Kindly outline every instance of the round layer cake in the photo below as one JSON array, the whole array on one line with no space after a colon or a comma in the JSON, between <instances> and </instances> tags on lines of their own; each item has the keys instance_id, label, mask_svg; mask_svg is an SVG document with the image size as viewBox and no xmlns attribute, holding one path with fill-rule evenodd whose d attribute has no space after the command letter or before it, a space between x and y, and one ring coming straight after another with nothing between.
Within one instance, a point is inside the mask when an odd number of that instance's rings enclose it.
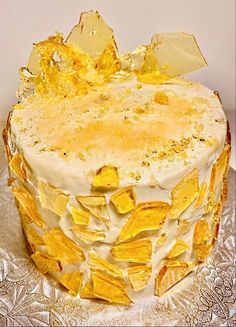
<instances>
[{"instance_id":1,"label":"round layer cake","mask_svg":"<svg viewBox=\"0 0 236 327\"><path fill-rule=\"evenodd\" d=\"M18 93L22 99L14 108L3 133L9 165L9 182L12 186L25 235L31 250L31 257L41 272L52 276L73 295L88 299L101 299L111 303L130 304L140 297L156 295L160 297L191 272L199 264L207 259L217 239L222 206L227 194L227 178L230 147L226 120L218 95L204 86L181 79L176 76L204 67L206 63L193 36L182 33L156 34L150 45L140 47L133 52L122 56L118 54L112 31L95 11L82 15L80 24L74 28L65 43L59 34L35 45L27 67L21 69L22 84Z\"/></svg>"}]
</instances>

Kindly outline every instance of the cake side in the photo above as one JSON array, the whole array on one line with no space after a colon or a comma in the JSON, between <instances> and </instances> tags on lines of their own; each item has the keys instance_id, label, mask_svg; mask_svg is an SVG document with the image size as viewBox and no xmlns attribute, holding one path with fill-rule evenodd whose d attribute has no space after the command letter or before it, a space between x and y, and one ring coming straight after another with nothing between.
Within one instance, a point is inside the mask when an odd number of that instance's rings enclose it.
<instances>
[{"instance_id":1,"label":"cake side","mask_svg":"<svg viewBox=\"0 0 236 327\"><path fill-rule=\"evenodd\" d=\"M215 133L210 130L211 124L204 119L193 117L194 127L203 124L202 133L206 129L211 138L217 141L204 144L205 154L202 148L203 136L193 135L194 145L174 151L169 158L154 160L150 165L143 167L139 160L132 162L135 167L136 176L125 175L124 171L130 169L129 165L130 159L126 161L122 158L119 164L107 160L100 165L91 157L91 166L87 173L79 167L76 172L81 173L76 177L73 168L84 159L75 158L71 150L67 159L60 155L60 151L40 151L30 144L31 138L21 138L19 120L27 127L27 118L37 126L37 111L30 112L31 107L14 110L11 121L10 146L13 157L10 162L11 174L15 179L13 183L13 191L17 200L24 230L33 252L32 257L42 272L49 273L73 294L79 293L82 298L99 297L108 301L126 304L140 297L154 294L161 295L177 282L193 270L198 263L206 260L216 239L225 186L230 148L226 139L226 123L220 104L212 92L208 91L208 96L201 94L200 99L201 104L194 110L207 111L213 122ZM157 109L151 117L141 120L146 127L145 133L153 133L148 124L159 115ZM193 91L187 87L181 87L181 95L185 91L185 100L190 98ZM102 289L111 284L115 293L108 294L102 293ZM165 88L175 92L178 86L162 85L161 92ZM104 148L100 158L108 151L108 158L113 148ZM139 174L145 171L145 178L135 178ZM197 85L198 89L206 93L204 87ZM182 137L181 129L175 141ZM209 99L213 100L214 107L209 104ZM55 127L52 123L47 133ZM31 136L29 128L25 133ZM58 172L54 164L61 168ZM138 154L139 143L135 149ZM199 99L199 93L193 97ZM165 143L159 153L165 149ZM184 164L190 158L190 164ZM157 91L152 91L152 98ZM127 91L132 94L133 88ZM208 104L207 108L201 102ZM62 243L67 244L62 249Z\"/></svg>"}]
</instances>

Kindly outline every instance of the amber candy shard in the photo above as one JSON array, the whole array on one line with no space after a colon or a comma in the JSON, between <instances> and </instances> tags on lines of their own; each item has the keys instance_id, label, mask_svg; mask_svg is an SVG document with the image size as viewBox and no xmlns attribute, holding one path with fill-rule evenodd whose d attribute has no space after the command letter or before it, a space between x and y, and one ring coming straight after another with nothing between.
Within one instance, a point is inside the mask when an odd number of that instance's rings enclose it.
<instances>
[{"instance_id":1,"label":"amber candy shard","mask_svg":"<svg viewBox=\"0 0 236 327\"><path fill-rule=\"evenodd\" d=\"M78 270L69 273L63 274L60 276L59 281L69 292L71 295L76 296L78 293L80 289L83 275L83 272L82 272Z\"/></svg>"},{"instance_id":2,"label":"amber candy shard","mask_svg":"<svg viewBox=\"0 0 236 327\"><path fill-rule=\"evenodd\" d=\"M90 255L89 264L92 269L99 270L106 272L116 277L121 277L122 279L123 275L124 277L123 270L112 264L108 261L102 258L94 252L91 252Z\"/></svg>"},{"instance_id":3,"label":"amber candy shard","mask_svg":"<svg viewBox=\"0 0 236 327\"><path fill-rule=\"evenodd\" d=\"M96 297L100 298L112 303L117 303L127 305L132 303L131 299L128 296L125 289L125 285L124 281L118 278L111 276L106 275L105 273L96 271L97 272L92 272L92 277L94 288L94 293Z\"/></svg>"},{"instance_id":4,"label":"amber candy shard","mask_svg":"<svg viewBox=\"0 0 236 327\"><path fill-rule=\"evenodd\" d=\"M94 177L92 187L97 190L107 190L117 188L119 185L119 179L118 170L116 167L109 165L105 165L97 170Z\"/></svg>"},{"instance_id":5,"label":"amber candy shard","mask_svg":"<svg viewBox=\"0 0 236 327\"><path fill-rule=\"evenodd\" d=\"M154 35L151 42L154 46L156 56L160 72L165 74L171 77L173 77L189 73L207 66L207 63L203 56L193 35L188 34L179 32L181 33L159 33Z\"/></svg>"},{"instance_id":6,"label":"amber candy shard","mask_svg":"<svg viewBox=\"0 0 236 327\"><path fill-rule=\"evenodd\" d=\"M21 154L15 154L11 159L9 164L10 168L20 180L24 182L25 181L27 180L27 175L25 167L24 160Z\"/></svg>"},{"instance_id":7,"label":"amber candy shard","mask_svg":"<svg viewBox=\"0 0 236 327\"><path fill-rule=\"evenodd\" d=\"M144 288L145 288L148 283L149 279L151 275L152 267L147 265L140 265L136 266L130 267L128 269L128 276L133 289L137 292L138 291Z\"/></svg>"},{"instance_id":8,"label":"amber candy shard","mask_svg":"<svg viewBox=\"0 0 236 327\"><path fill-rule=\"evenodd\" d=\"M75 224L84 225L84 226L88 225L89 221L89 212L84 210L79 209L73 206L69 206L69 211L71 214L73 218L73 220Z\"/></svg>"},{"instance_id":9,"label":"amber candy shard","mask_svg":"<svg viewBox=\"0 0 236 327\"><path fill-rule=\"evenodd\" d=\"M31 255L31 257L40 271L45 274L49 272L60 272L62 269L61 263L53 257L45 253L38 251Z\"/></svg>"},{"instance_id":10,"label":"amber candy shard","mask_svg":"<svg viewBox=\"0 0 236 327\"><path fill-rule=\"evenodd\" d=\"M94 281L90 280L86 282L84 286L81 287L80 293L80 297L86 299L92 299L97 297L95 296L94 291L93 282Z\"/></svg>"},{"instance_id":11,"label":"amber candy shard","mask_svg":"<svg viewBox=\"0 0 236 327\"><path fill-rule=\"evenodd\" d=\"M26 235L28 242L35 247L36 246L40 246L45 244L45 243L41 235L38 234L33 228L29 227L26 225L24 229L24 231Z\"/></svg>"},{"instance_id":12,"label":"amber candy shard","mask_svg":"<svg viewBox=\"0 0 236 327\"><path fill-rule=\"evenodd\" d=\"M90 214L94 216L99 220L104 223L108 226L110 226L110 219L109 214L107 210L106 197L103 195L95 195L83 196L77 195L79 196L76 196L77 201L86 209L90 212Z\"/></svg>"},{"instance_id":13,"label":"amber candy shard","mask_svg":"<svg viewBox=\"0 0 236 327\"><path fill-rule=\"evenodd\" d=\"M44 181L39 180L38 183L38 188L39 196L42 206L50 210L56 214L60 216L62 216L64 213L66 209L67 204L69 200L69 195L66 195L61 189L53 187L48 184L43 182Z\"/></svg>"},{"instance_id":14,"label":"amber candy shard","mask_svg":"<svg viewBox=\"0 0 236 327\"><path fill-rule=\"evenodd\" d=\"M150 261L152 254L152 244L151 240L147 239L140 239L134 241L116 244L112 246L111 251L114 260L119 261L129 262L140 263L147 263Z\"/></svg>"},{"instance_id":15,"label":"amber candy shard","mask_svg":"<svg viewBox=\"0 0 236 327\"><path fill-rule=\"evenodd\" d=\"M174 258L184 253L185 252L189 249L189 246L184 240L178 239L177 238L176 242L172 248L167 255L167 258L170 259Z\"/></svg>"},{"instance_id":16,"label":"amber candy shard","mask_svg":"<svg viewBox=\"0 0 236 327\"><path fill-rule=\"evenodd\" d=\"M97 57L102 54L108 45L113 45L116 49L116 45L114 39L113 31L104 21L100 15L97 11L91 11L89 12L85 12L81 14L79 24L74 27L70 33L66 41L67 44L75 44L79 46L79 48L93 57Z\"/></svg>"},{"instance_id":17,"label":"amber candy shard","mask_svg":"<svg viewBox=\"0 0 236 327\"><path fill-rule=\"evenodd\" d=\"M122 229L118 237L117 242L122 242L134 237L143 231L157 230L162 227L168 214L170 209L168 204L164 202L156 202L152 202L140 203L133 212L131 216L128 221Z\"/></svg>"},{"instance_id":18,"label":"amber candy shard","mask_svg":"<svg viewBox=\"0 0 236 327\"><path fill-rule=\"evenodd\" d=\"M123 214L125 214L131 211L135 208L136 204L136 196L133 190L133 186L129 186L122 189L116 193L111 196L110 200L114 205L118 212L118 213Z\"/></svg>"},{"instance_id":19,"label":"amber candy shard","mask_svg":"<svg viewBox=\"0 0 236 327\"><path fill-rule=\"evenodd\" d=\"M181 280L192 271L195 265L193 263L189 263L184 261L175 261L168 263L164 264L157 275L156 280L155 291L155 295L161 296L164 293Z\"/></svg>"},{"instance_id":20,"label":"amber candy shard","mask_svg":"<svg viewBox=\"0 0 236 327\"><path fill-rule=\"evenodd\" d=\"M103 241L105 238L105 234L103 230L91 230L77 226L76 226L72 228L72 231L83 241L88 244L91 244L98 241Z\"/></svg>"},{"instance_id":21,"label":"amber candy shard","mask_svg":"<svg viewBox=\"0 0 236 327\"><path fill-rule=\"evenodd\" d=\"M156 93L155 91L154 97L154 101L159 104L164 105L168 105L169 103L169 99L166 93L162 91L157 91Z\"/></svg>"},{"instance_id":22,"label":"amber candy shard","mask_svg":"<svg viewBox=\"0 0 236 327\"><path fill-rule=\"evenodd\" d=\"M98 59L95 64L96 70L104 75L105 79L105 80L109 80L110 77L117 72L120 71L120 62L117 56L117 52L113 45L109 44L105 49L101 56Z\"/></svg>"},{"instance_id":23,"label":"amber candy shard","mask_svg":"<svg viewBox=\"0 0 236 327\"><path fill-rule=\"evenodd\" d=\"M193 239L193 244L196 245L202 244L208 242L211 238L211 234L209 228L208 222L203 218L202 218L198 220L195 225Z\"/></svg>"},{"instance_id":24,"label":"amber candy shard","mask_svg":"<svg viewBox=\"0 0 236 327\"><path fill-rule=\"evenodd\" d=\"M25 217L26 216L29 222L29 223L33 223L40 227L45 227L45 223L41 215L38 210L35 199L34 198L30 193L23 185L20 185L16 187L13 187L13 192L19 204L20 209L22 213Z\"/></svg>"},{"instance_id":25,"label":"amber candy shard","mask_svg":"<svg viewBox=\"0 0 236 327\"><path fill-rule=\"evenodd\" d=\"M190 229L191 225L191 221L189 220L183 219L179 219L178 222L178 226L176 234L176 236L180 236L186 234Z\"/></svg>"},{"instance_id":26,"label":"amber candy shard","mask_svg":"<svg viewBox=\"0 0 236 327\"><path fill-rule=\"evenodd\" d=\"M207 183L206 184L205 182L201 185L199 194L198 198L197 198L193 208L193 210L198 209L202 204L206 196L206 193L208 188Z\"/></svg>"},{"instance_id":27,"label":"amber candy shard","mask_svg":"<svg viewBox=\"0 0 236 327\"><path fill-rule=\"evenodd\" d=\"M198 220L195 226L193 238L193 254L195 259L199 261L205 261L207 258L212 248L212 244L207 244L211 239L211 235L207 221L203 218Z\"/></svg>"},{"instance_id":28,"label":"amber candy shard","mask_svg":"<svg viewBox=\"0 0 236 327\"><path fill-rule=\"evenodd\" d=\"M47 247L48 253L59 260L66 264L73 263L79 263L84 261L85 257L82 249L75 243L70 239L59 229L52 229L42 237Z\"/></svg>"},{"instance_id":29,"label":"amber candy shard","mask_svg":"<svg viewBox=\"0 0 236 327\"><path fill-rule=\"evenodd\" d=\"M198 177L198 169L194 169L184 177L173 189L171 193L172 201L171 209L170 211L170 215L172 219L177 219L181 214L194 200L199 194Z\"/></svg>"}]
</instances>

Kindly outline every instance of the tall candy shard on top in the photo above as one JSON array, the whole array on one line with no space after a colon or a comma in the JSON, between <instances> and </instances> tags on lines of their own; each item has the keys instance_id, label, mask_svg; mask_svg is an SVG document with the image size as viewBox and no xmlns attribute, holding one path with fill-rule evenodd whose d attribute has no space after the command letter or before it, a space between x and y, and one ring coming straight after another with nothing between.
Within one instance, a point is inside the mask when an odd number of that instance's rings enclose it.
<instances>
[{"instance_id":1,"label":"tall candy shard on top","mask_svg":"<svg viewBox=\"0 0 236 327\"><path fill-rule=\"evenodd\" d=\"M62 35L58 33L44 41L35 44L30 56L27 67L20 68L22 84L18 92L18 97L23 98L33 93L46 94L53 96L73 96L87 93L91 87L107 84L113 78L127 78L132 75L136 74L137 79L145 83L157 84L165 82L171 78L208 66L201 52L193 35L182 33L162 33L154 35L149 45L140 46L133 52L122 55L118 54L117 48L114 38L113 30L107 25L97 11L89 11L81 14L79 24L74 27L65 41Z\"/></svg>"},{"instance_id":2,"label":"tall candy shard on top","mask_svg":"<svg viewBox=\"0 0 236 327\"><path fill-rule=\"evenodd\" d=\"M109 45L113 45L115 49L117 44L115 44L113 31L104 21L100 15L97 11L86 12L81 14L79 24L74 27L66 40L66 44L75 44L79 46L79 48L93 57L97 57L101 55L107 47Z\"/></svg>"}]
</instances>

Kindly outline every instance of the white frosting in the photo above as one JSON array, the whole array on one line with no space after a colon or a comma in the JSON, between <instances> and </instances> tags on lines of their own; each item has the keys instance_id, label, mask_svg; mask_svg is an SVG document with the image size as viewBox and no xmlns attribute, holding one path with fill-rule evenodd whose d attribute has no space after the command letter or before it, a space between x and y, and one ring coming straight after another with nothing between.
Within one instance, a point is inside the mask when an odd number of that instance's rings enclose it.
<instances>
[{"instance_id":1,"label":"white frosting","mask_svg":"<svg viewBox=\"0 0 236 327\"><path fill-rule=\"evenodd\" d=\"M118 168L121 187L133 184L138 203L149 201L161 201L171 203L171 189L189 172L196 167L199 171L199 185L205 182L209 185L212 165L223 149L226 135L226 125L225 116L218 98L213 92L200 84L186 83L186 85L168 84L158 85L140 84L142 88L137 87L137 81L133 80L122 83L112 83L105 87L100 87L86 95L77 98L60 100L34 97L25 100L23 109L14 110L11 122L11 134L18 149L23 155L30 169L31 181L37 195L37 179L42 180L70 194L70 204L76 204L75 195L91 195L91 185L94 172L104 165L110 164ZM59 218L46 209L40 209L49 228L60 226L64 233L88 251L94 249L103 257L111 260L110 245L117 237L121 229L131 214L120 216L109 203L112 192L107 192L106 197L111 218L111 227L107 231L105 241L96 243L90 246L86 245L70 230L74 223L68 211L64 216ZM147 288L136 295L153 294L154 282L159 264L176 241L177 220L167 220L162 230L147 234L153 242L153 253L151 263L153 271ZM206 203L206 198L201 207L192 213L192 205L183 213L182 218L189 219L194 223L203 213L203 207ZM169 96L169 105L162 105L154 101L154 93L162 90ZM189 143L177 153L171 152L170 142L180 142L189 138ZM160 249L155 249L156 238L164 232L168 234L167 242ZM189 232L182 236L191 249L192 243L193 227ZM179 257L188 261L193 260L191 250ZM99 223L93 218L88 228L98 227ZM89 275L88 267L86 262L79 266ZM140 173L141 178L137 181L132 177ZM115 263L121 267L127 267L126 263ZM157 182L156 187L151 187L153 180ZM148 162L149 166L143 166L142 161ZM211 214L206 219L211 223ZM53 147L54 151L50 151L49 147Z\"/></svg>"}]
</instances>

